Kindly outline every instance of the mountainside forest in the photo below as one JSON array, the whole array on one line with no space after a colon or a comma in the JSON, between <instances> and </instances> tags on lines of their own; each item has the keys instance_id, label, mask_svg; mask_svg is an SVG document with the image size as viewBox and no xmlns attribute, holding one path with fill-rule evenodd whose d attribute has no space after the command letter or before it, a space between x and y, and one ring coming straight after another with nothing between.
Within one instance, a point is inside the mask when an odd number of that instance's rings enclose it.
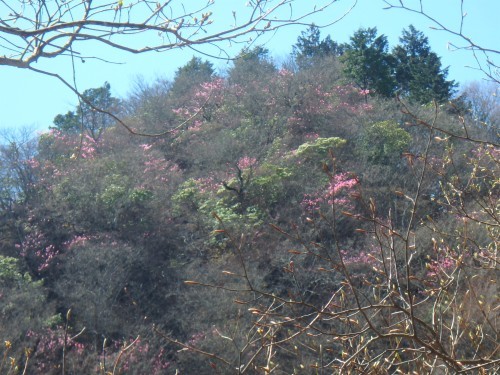
<instances>
[{"instance_id":1,"label":"mountainside forest","mask_svg":"<svg viewBox=\"0 0 500 375\"><path fill-rule=\"evenodd\" d=\"M149 83L137 81L128 98L114 98L109 83L86 91L73 111L56 115L50 130L35 136L27 131L4 133L0 148L0 336L3 347L0 374L364 374L493 373L499 369L498 243L499 237L499 140L500 108L498 83L481 82L462 87L450 80L424 34L409 25L395 47L374 28L358 29L347 44L339 44L312 26L300 34L288 60L277 63L265 47L244 48L225 73L215 71L211 62L195 57L172 77Z\"/></svg>"}]
</instances>

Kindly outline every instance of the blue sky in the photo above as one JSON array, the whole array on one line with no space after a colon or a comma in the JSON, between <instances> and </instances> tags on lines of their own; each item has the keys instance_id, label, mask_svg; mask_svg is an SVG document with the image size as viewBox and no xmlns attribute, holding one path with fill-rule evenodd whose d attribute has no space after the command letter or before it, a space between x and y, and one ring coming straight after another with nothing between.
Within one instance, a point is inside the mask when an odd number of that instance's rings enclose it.
<instances>
[{"instance_id":1,"label":"blue sky","mask_svg":"<svg viewBox=\"0 0 500 375\"><path fill-rule=\"evenodd\" d=\"M402 29L412 24L428 36L432 49L441 56L443 66L449 66L449 77L463 83L485 78L482 73L466 66L476 66L473 56L469 51L453 51L448 48L449 42L460 43L449 34L429 29L431 22L420 16L400 10L383 10L384 2L380 0L359 0L354 10L338 23L322 30L322 36L331 35L332 39L338 42L348 42L350 36L360 27L377 27L379 34L387 35L391 47L397 45ZM16 128L26 126L38 129L46 129L57 114L72 110L77 102L76 97L57 80L25 70L0 66L0 80L2 87L0 91L0 129ZM79 91L100 86L106 81L110 82L114 96L125 98L131 89L135 79L151 81L158 77L172 78L177 68L185 64L195 53L191 50L177 50L139 55L130 55L92 48L88 52L105 53L107 57L124 64L117 65L105 63L94 60L87 60L84 64L77 60L76 65ZM476 42L490 48L499 49L498 17L500 13L500 0L464 0L466 15L464 32ZM269 34L260 39L258 44L264 44L278 60L287 57L304 26L290 26L273 35ZM452 29L458 29L460 20L460 0L424 0L424 5L428 7L428 12ZM238 4L245 4L245 0L215 0L214 20L220 27L224 27L224 20L232 20L231 10L240 11ZM308 20L319 25L328 24L345 12L353 4L354 0L341 0L326 11L318 14ZM71 80L71 63L68 58L52 59L45 66ZM295 14L310 11L315 2L310 0L295 0L294 9ZM231 54L235 54L243 47L226 45L221 45ZM221 60L215 60L213 65L219 69L227 68L228 62ZM408 3L417 3L417 0L409 0Z\"/></svg>"}]
</instances>

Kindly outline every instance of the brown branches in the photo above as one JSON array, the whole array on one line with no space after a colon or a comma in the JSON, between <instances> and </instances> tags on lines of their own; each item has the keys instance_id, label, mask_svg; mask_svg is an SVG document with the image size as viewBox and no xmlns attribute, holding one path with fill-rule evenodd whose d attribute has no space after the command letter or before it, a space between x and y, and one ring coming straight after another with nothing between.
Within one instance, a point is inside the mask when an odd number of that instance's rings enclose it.
<instances>
[{"instance_id":1,"label":"brown branches","mask_svg":"<svg viewBox=\"0 0 500 375\"><path fill-rule=\"evenodd\" d=\"M160 2L148 0L108 0L92 1L70 0L62 2L33 1L29 2L0 0L0 65L26 69L58 79L85 102L76 85L56 72L34 66L35 62L60 57L66 57L107 61L111 60L101 55L107 51L121 51L134 54L140 54L154 51L159 52L188 47L197 51L203 46L218 49L218 57L230 58L219 45L225 41L241 43L253 42L262 35L292 24L307 24L307 18L330 7L340 0L324 0L310 11L300 14L293 12L293 0L267 0L251 1L237 13L233 12L234 23L224 24L222 11L217 0L184 2L173 0ZM105 113L132 134L156 137L166 135L185 125L191 118L180 124L176 128L157 134L144 134L133 129L117 116L97 108L92 109ZM99 45L106 48L90 56L83 55L82 50L89 43L94 48ZM338 22L347 15L358 1L352 0L352 6L331 23ZM201 51L206 55L214 56L211 52Z\"/></svg>"},{"instance_id":2,"label":"brown branches","mask_svg":"<svg viewBox=\"0 0 500 375\"><path fill-rule=\"evenodd\" d=\"M471 135L466 121L463 116L459 116L459 120L462 127L463 133L458 133L450 130L443 127L436 127L433 123L426 120L414 113L414 112L399 96L397 99L402 109L402 113L409 116L417 126L420 126L436 132L444 134L446 136L457 139L462 141L466 141L482 145L490 145L496 147L500 147L500 144L493 141L481 139L476 138ZM446 139L438 137L436 139L437 141L446 140ZM434 103L434 107L436 108L437 103Z\"/></svg>"},{"instance_id":3,"label":"brown branches","mask_svg":"<svg viewBox=\"0 0 500 375\"><path fill-rule=\"evenodd\" d=\"M247 8L239 13L233 24L221 29L221 21L212 10L218 5L216 1L183 3L171 0L161 3L145 0L136 0L132 2L110 1L83 2L74 0L63 2L31 2L29 6L21 1L9 2L2 0L0 4L0 12L5 15L0 20L0 65L5 65L26 68L41 58L52 58L68 53L79 57L78 46L91 41L131 53L142 53L152 51L164 51L176 48L215 44L226 40L241 41L242 36L254 40L265 32L274 31L289 24L303 24L306 17L326 9L338 0L327 1L305 14L295 15L291 12L284 16L282 10L294 3L290 0L248 2ZM147 44L140 38L148 34ZM218 25L211 25L218 21Z\"/></svg>"}]
</instances>

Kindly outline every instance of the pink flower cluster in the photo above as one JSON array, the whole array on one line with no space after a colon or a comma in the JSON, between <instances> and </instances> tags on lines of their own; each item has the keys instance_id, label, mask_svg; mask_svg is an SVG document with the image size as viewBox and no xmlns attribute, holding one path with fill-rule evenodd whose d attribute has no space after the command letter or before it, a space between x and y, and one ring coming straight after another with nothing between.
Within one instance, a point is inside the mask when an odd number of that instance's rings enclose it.
<instances>
[{"instance_id":1,"label":"pink flower cluster","mask_svg":"<svg viewBox=\"0 0 500 375\"><path fill-rule=\"evenodd\" d=\"M357 184L358 180L354 178L348 173L340 173L333 176L327 186L321 190L311 194L304 194L304 197L301 203L303 209L310 212L319 210L322 204L337 205L344 207L348 207L350 200L348 196L349 194Z\"/></svg>"},{"instance_id":2,"label":"pink flower cluster","mask_svg":"<svg viewBox=\"0 0 500 375\"><path fill-rule=\"evenodd\" d=\"M120 369L125 372L130 373L134 370L134 365L138 365L143 366L146 361L150 363L149 373L153 375L165 374L164 370L168 369L171 365L173 363L164 359L166 352L164 348L160 348L156 354L154 350L147 341L144 341L140 339L135 339L125 340L122 342L116 340L110 348L112 352L106 355L109 357L117 357L122 349L134 343L130 350L125 353L122 357ZM111 358L108 358L109 363Z\"/></svg>"},{"instance_id":3,"label":"pink flower cluster","mask_svg":"<svg viewBox=\"0 0 500 375\"><path fill-rule=\"evenodd\" d=\"M201 341L204 339L205 339L206 336L204 332L201 332L193 334L185 344L189 346L194 347Z\"/></svg>"},{"instance_id":4,"label":"pink flower cluster","mask_svg":"<svg viewBox=\"0 0 500 375\"><path fill-rule=\"evenodd\" d=\"M443 256L435 260L433 260L427 264L428 273L427 271L427 277L432 279L438 277L446 275L453 271L456 265L456 260L449 256Z\"/></svg>"},{"instance_id":5,"label":"pink flower cluster","mask_svg":"<svg viewBox=\"0 0 500 375\"><path fill-rule=\"evenodd\" d=\"M32 169L36 169L40 167L40 162L35 158L30 158L24 162L28 167Z\"/></svg>"},{"instance_id":6,"label":"pink flower cluster","mask_svg":"<svg viewBox=\"0 0 500 375\"><path fill-rule=\"evenodd\" d=\"M29 330L26 334L26 336L32 339L37 343L34 352L34 358L33 360L39 373L47 373L51 371L52 367L57 361L59 359L65 344L64 336L65 336L63 328L51 329L50 328L40 333ZM85 350L90 349L84 344L76 341L67 336L66 341L66 349L72 354L76 354L79 358Z\"/></svg>"},{"instance_id":7,"label":"pink flower cluster","mask_svg":"<svg viewBox=\"0 0 500 375\"><path fill-rule=\"evenodd\" d=\"M91 159L95 157L97 152L97 142L93 138L86 134L82 136L82 135L65 134L65 133L53 129L48 133L52 138L52 143L51 148L61 155L67 155L74 159L80 157L84 159Z\"/></svg>"},{"instance_id":8,"label":"pink flower cluster","mask_svg":"<svg viewBox=\"0 0 500 375\"><path fill-rule=\"evenodd\" d=\"M142 144L138 147L141 147L143 151L147 151L151 149L152 147L152 145L150 144Z\"/></svg>"},{"instance_id":9,"label":"pink flower cluster","mask_svg":"<svg viewBox=\"0 0 500 375\"><path fill-rule=\"evenodd\" d=\"M71 239L69 240L64 242L63 245L68 249L72 249L76 247L82 246L88 241L92 239L91 237L84 235L76 235Z\"/></svg>"},{"instance_id":10,"label":"pink flower cluster","mask_svg":"<svg viewBox=\"0 0 500 375\"><path fill-rule=\"evenodd\" d=\"M14 245L16 248L20 250L20 256L27 257L33 256L37 258L38 264L37 270L40 272L47 269L51 264L59 253L60 251L52 244L47 244L48 242L44 234L44 233L36 229L26 235L22 243Z\"/></svg>"},{"instance_id":11,"label":"pink flower cluster","mask_svg":"<svg viewBox=\"0 0 500 375\"><path fill-rule=\"evenodd\" d=\"M293 72L290 71L286 69L283 68L278 71L278 75L281 77L293 77Z\"/></svg>"},{"instance_id":12,"label":"pink flower cluster","mask_svg":"<svg viewBox=\"0 0 500 375\"><path fill-rule=\"evenodd\" d=\"M240 170L243 170L251 168L256 165L258 159L245 156L244 157L240 158L237 164L237 165Z\"/></svg>"},{"instance_id":13,"label":"pink flower cluster","mask_svg":"<svg viewBox=\"0 0 500 375\"><path fill-rule=\"evenodd\" d=\"M209 99L220 100L222 97L222 93L224 89L225 83L224 78L217 78L209 82L201 83L199 91L195 92L195 97L200 98L205 100Z\"/></svg>"},{"instance_id":14,"label":"pink flower cluster","mask_svg":"<svg viewBox=\"0 0 500 375\"><path fill-rule=\"evenodd\" d=\"M153 181L159 181L163 183L168 182L169 178L167 178L173 174L176 174L180 172L180 169L178 165L160 156L156 156L152 154L147 154L144 163L144 167L143 174L147 177L146 180Z\"/></svg>"},{"instance_id":15,"label":"pink flower cluster","mask_svg":"<svg viewBox=\"0 0 500 375\"><path fill-rule=\"evenodd\" d=\"M307 133L303 136L307 139L310 140L315 140L319 138L319 134L314 132L315 133Z\"/></svg>"},{"instance_id":16,"label":"pink flower cluster","mask_svg":"<svg viewBox=\"0 0 500 375\"><path fill-rule=\"evenodd\" d=\"M218 181L217 183L215 178L211 176L207 177L202 177L197 179L193 179L198 187L200 193L205 193L216 192L220 187L221 185Z\"/></svg>"},{"instance_id":17,"label":"pink flower cluster","mask_svg":"<svg viewBox=\"0 0 500 375\"><path fill-rule=\"evenodd\" d=\"M368 252L362 251L357 255L349 255L348 251L342 250L341 249L342 258L345 265L362 264L371 265L375 265L377 262L374 256L372 255Z\"/></svg>"},{"instance_id":18,"label":"pink flower cluster","mask_svg":"<svg viewBox=\"0 0 500 375\"><path fill-rule=\"evenodd\" d=\"M55 246L51 244L35 252L36 256L41 259L41 262L38 268L39 273L40 272L46 269L47 269L54 259L59 253L59 252L55 247Z\"/></svg>"},{"instance_id":19,"label":"pink flower cluster","mask_svg":"<svg viewBox=\"0 0 500 375\"><path fill-rule=\"evenodd\" d=\"M172 110L173 113L185 120L191 119L191 123L187 127L190 132L197 132L201 130L204 121L210 121L219 107L221 107L224 98L225 82L223 78L216 78L214 80L200 84L195 92L191 96L192 100L184 106Z\"/></svg>"}]
</instances>

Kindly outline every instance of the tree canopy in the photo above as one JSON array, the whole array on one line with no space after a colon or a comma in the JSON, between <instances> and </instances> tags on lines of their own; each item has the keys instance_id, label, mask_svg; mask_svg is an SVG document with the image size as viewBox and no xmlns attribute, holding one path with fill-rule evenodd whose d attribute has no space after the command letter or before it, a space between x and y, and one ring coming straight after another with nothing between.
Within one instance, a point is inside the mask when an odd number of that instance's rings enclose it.
<instances>
[{"instance_id":1,"label":"tree canopy","mask_svg":"<svg viewBox=\"0 0 500 375\"><path fill-rule=\"evenodd\" d=\"M441 68L441 64L440 59L437 54L431 51L427 37L411 24L408 29L404 29L399 40L400 44L393 49L392 53L394 57L395 77L400 95L414 101L425 104L434 100L441 103L450 100L454 92L456 85L455 81L447 81L448 68Z\"/></svg>"},{"instance_id":2,"label":"tree canopy","mask_svg":"<svg viewBox=\"0 0 500 375\"><path fill-rule=\"evenodd\" d=\"M388 42L387 37L383 35L377 36L377 28L358 29L350 39L350 43L346 48L345 54L342 58L345 65L344 71L347 77L353 80L354 83L362 90L372 91L384 96L389 97L393 95L395 84L392 72L393 65L391 56L388 53Z\"/></svg>"},{"instance_id":3,"label":"tree canopy","mask_svg":"<svg viewBox=\"0 0 500 375\"><path fill-rule=\"evenodd\" d=\"M298 66L304 68L327 56L339 56L343 54L345 46L333 41L329 35L325 38L321 40L320 30L317 26L312 25L305 31L301 32L301 35L297 38L297 42L293 47L293 55Z\"/></svg>"}]
</instances>

